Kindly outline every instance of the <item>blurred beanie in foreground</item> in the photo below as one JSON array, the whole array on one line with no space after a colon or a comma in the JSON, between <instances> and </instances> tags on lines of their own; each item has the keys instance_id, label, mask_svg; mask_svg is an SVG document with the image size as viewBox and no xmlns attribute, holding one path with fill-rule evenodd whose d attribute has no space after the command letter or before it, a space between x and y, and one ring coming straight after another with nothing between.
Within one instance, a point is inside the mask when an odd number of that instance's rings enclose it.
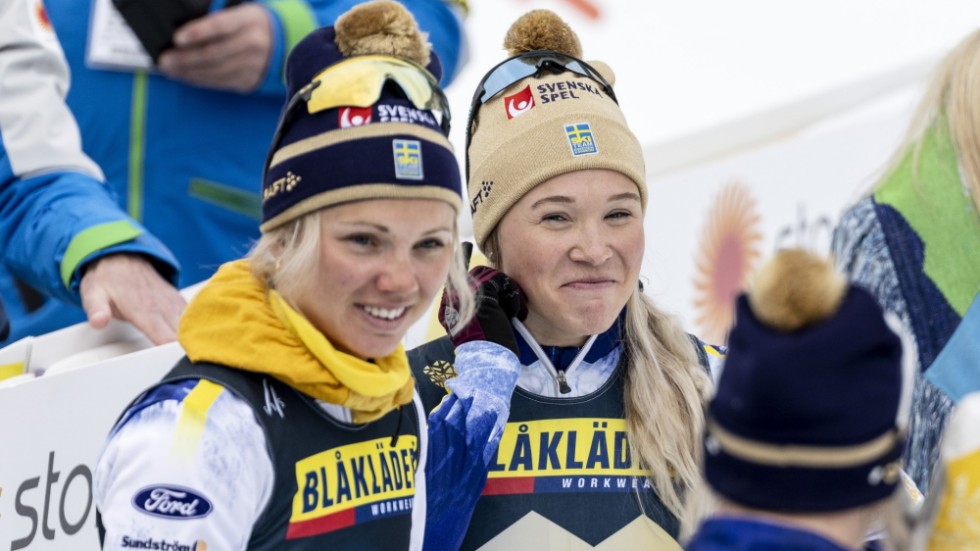
<instances>
[{"instance_id":1,"label":"blurred beanie in foreground","mask_svg":"<svg viewBox=\"0 0 980 551\"><path fill-rule=\"evenodd\" d=\"M867 291L849 285L844 277L833 270L830 262L801 250L783 250L760 271L749 293L737 299L735 326L730 333L728 355L708 412L705 440L705 475L714 490L729 501L757 509L803 513L845 510L879 501L891 495L900 480L900 458L904 445L908 385L902 359L902 341L888 326L881 309Z\"/></svg>"},{"instance_id":2,"label":"blurred beanie in foreground","mask_svg":"<svg viewBox=\"0 0 980 551\"><path fill-rule=\"evenodd\" d=\"M384 0L359 4L338 18L335 26L316 29L297 44L286 61L288 99L270 149L264 174L261 231L268 231L318 209L350 201L370 199L405 198L445 200L458 211L461 204L460 170L448 137L450 115L448 103L438 84L439 65L411 14L398 2Z\"/></svg>"},{"instance_id":3,"label":"blurred beanie in foreground","mask_svg":"<svg viewBox=\"0 0 980 551\"><path fill-rule=\"evenodd\" d=\"M645 209L647 196L642 148L629 128L616 100L613 88L615 77L608 65L598 61L584 62L578 37L560 17L548 10L532 10L514 22L507 34L503 45L511 57L491 69L477 88L471 105L467 144L467 178L474 233L478 246L483 248L487 238L510 207L536 186L554 177L577 170L606 169L620 172L635 182Z\"/></svg>"}]
</instances>

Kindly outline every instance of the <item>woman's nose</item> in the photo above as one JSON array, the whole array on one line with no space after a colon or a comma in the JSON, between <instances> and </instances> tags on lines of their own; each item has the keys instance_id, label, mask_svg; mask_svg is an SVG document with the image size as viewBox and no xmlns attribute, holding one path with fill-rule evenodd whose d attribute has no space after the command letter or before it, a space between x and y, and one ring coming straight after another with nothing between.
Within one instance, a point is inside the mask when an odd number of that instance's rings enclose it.
<instances>
[{"instance_id":1,"label":"woman's nose","mask_svg":"<svg viewBox=\"0 0 980 551\"><path fill-rule=\"evenodd\" d=\"M380 291L391 293L406 293L414 291L418 288L418 282L413 264L408 254L393 254L382 260L382 264L380 267L380 273L377 279L377 286Z\"/></svg>"},{"instance_id":2,"label":"woman's nose","mask_svg":"<svg viewBox=\"0 0 980 551\"><path fill-rule=\"evenodd\" d=\"M591 265L601 265L611 257L613 253L608 240L602 231L596 228L584 228L578 237L577 241L573 246L570 252L570 256L573 261L587 263Z\"/></svg>"}]
</instances>

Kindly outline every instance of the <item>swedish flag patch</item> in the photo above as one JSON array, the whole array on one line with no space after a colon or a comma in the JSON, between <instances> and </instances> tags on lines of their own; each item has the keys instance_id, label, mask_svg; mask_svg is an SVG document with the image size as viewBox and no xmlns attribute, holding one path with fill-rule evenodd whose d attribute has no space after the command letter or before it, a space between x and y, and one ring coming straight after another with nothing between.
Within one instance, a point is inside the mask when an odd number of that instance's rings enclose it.
<instances>
[{"instance_id":1,"label":"swedish flag patch","mask_svg":"<svg viewBox=\"0 0 980 551\"><path fill-rule=\"evenodd\" d=\"M564 125L564 128L571 150L573 156L578 156L594 154L598 153L597 145L590 126L588 122L577 123Z\"/></svg>"},{"instance_id":2,"label":"swedish flag patch","mask_svg":"<svg viewBox=\"0 0 980 551\"><path fill-rule=\"evenodd\" d=\"M393 142L393 151L396 177L401 179L420 180L424 179L421 143L417 140L394 139Z\"/></svg>"}]
</instances>

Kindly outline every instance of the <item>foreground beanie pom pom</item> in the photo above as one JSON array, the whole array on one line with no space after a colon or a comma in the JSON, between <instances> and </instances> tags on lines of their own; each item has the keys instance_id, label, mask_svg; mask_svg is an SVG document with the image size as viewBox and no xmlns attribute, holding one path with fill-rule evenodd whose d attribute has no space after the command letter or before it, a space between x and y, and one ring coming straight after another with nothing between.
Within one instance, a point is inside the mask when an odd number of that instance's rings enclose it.
<instances>
[{"instance_id":1,"label":"foreground beanie pom pom","mask_svg":"<svg viewBox=\"0 0 980 551\"><path fill-rule=\"evenodd\" d=\"M526 52L538 50L548 50L560 52L574 57L581 58L582 52L579 40L575 32L554 12L544 9L537 9L529 12L514 22L506 34L504 41L504 48L513 56Z\"/></svg>"},{"instance_id":2,"label":"foreground beanie pom pom","mask_svg":"<svg viewBox=\"0 0 980 551\"><path fill-rule=\"evenodd\" d=\"M830 261L802 249L787 249L778 252L760 271L756 277L748 296L749 304L759 320L772 328L784 331L793 331L828 318L836 312L847 291L847 279L835 270Z\"/></svg>"},{"instance_id":3,"label":"foreground beanie pom pom","mask_svg":"<svg viewBox=\"0 0 980 551\"><path fill-rule=\"evenodd\" d=\"M398 2L384 0L366 3L357 6L341 16L335 25L337 47L343 55L348 56L371 54L383 54L406 58L424 67L430 63L431 47L427 40L427 35L419 30L414 17Z\"/></svg>"}]
</instances>

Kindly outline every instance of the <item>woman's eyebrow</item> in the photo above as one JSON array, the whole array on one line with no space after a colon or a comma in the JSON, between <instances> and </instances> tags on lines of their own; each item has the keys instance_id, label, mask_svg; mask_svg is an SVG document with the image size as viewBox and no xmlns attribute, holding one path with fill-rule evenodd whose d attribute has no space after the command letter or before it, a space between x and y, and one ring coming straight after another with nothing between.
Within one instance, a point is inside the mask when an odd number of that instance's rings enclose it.
<instances>
[{"instance_id":1,"label":"woman's eyebrow","mask_svg":"<svg viewBox=\"0 0 980 551\"><path fill-rule=\"evenodd\" d=\"M347 231L354 230L362 230L369 229L377 231L381 233L393 233L393 230L384 225L370 222L355 222L339 222L338 225L343 229ZM452 233L453 230L451 226L438 226L424 231L422 235L427 235L446 232Z\"/></svg>"},{"instance_id":2,"label":"woman's eyebrow","mask_svg":"<svg viewBox=\"0 0 980 551\"><path fill-rule=\"evenodd\" d=\"M347 229L368 229L368 228L385 233L390 233L391 231L388 227L380 224L370 222L352 221L348 222L342 221L337 224Z\"/></svg>"},{"instance_id":3,"label":"woman's eyebrow","mask_svg":"<svg viewBox=\"0 0 980 551\"><path fill-rule=\"evenodd\" d=\"M641 199L638 193L630 192L620 193L609 198L609 202L617 201L622 200L634 200L641 203Z\"/></svg>"},{"instance_id":4,"label":"woman's eyebrow","mask_svg":"<svg viewBox=\"0 0 980 551\"><path fill-rule=\"evenodd\" d=\"M537 208L545 204L550 203L573 204L576 202L573 198L566 196L557 196L550 196L540 199L532 204L531 207L532 210Z\"/></svg>"},{"instance_id":5,"label":"woman's eyebrow","mask_svg":"<svg viewBox=\"0 0 980 551\"><path fill-rule=\"evenodd\" d=\"M542 198L530 205L532 210L549 203L572 204L576 202L574 198L566 196L555 195ZM641 199L639 194L634 192L624 192L607 198L607 202L613 202L623 200L634 200L641 203Z\"/></svg>"}]
</instances>

